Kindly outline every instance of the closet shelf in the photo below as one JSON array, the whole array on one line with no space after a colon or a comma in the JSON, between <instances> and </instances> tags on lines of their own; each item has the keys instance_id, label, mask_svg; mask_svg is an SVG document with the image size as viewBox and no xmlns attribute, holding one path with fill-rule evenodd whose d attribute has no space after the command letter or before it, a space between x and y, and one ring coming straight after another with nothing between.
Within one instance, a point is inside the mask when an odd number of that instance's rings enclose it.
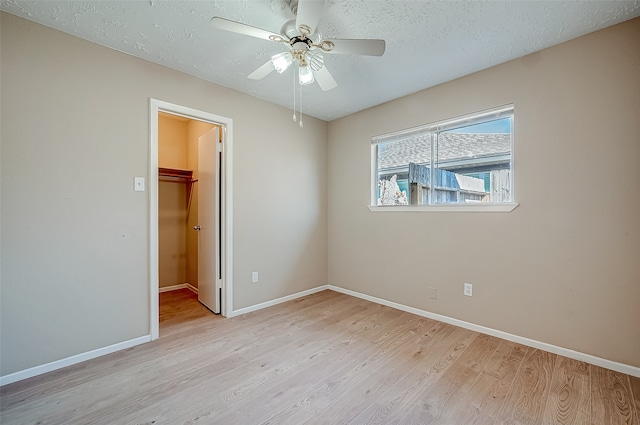
<instances>
[{"instance_id":1,"label":"closet shelf","mask_svg":"<svg viewBox=\"0 0 640 425\"><path fill-rule=\"evenodd\" d=\"M159 177L163 178L180 179L188 183L193 183L198 181L193 178L193 171L191 170L174 169L168 168L159 168L158 173Z\"/></svg>"},{"instance_id":2,"label":"closet shelf","mask_svg":"<svg viewBox=\"0 0 640 425\"><path fill-rule=\"evenodd\" d=\"M192 192L192 184L199 180L193 178L193 171L191 170L174 169L168 168L163 168L159 167L158 171L158 175L159 179L181 183L186 183L187 193L187 197L186 201L187 211L189 211L191 202Z\"/></svg>"}]
</instances>

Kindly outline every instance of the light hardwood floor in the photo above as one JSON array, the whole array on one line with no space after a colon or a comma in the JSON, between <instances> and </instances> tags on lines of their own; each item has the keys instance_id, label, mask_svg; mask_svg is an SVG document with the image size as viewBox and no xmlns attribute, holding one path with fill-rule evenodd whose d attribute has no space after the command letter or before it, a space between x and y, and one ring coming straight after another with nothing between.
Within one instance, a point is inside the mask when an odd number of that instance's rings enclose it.
<instances>
[{"instance_id":1,"label":"light hardwood floor","mask_svg":"<svg viewBox=\"0 0 640 425\"><path fill-rule=\"evenodd\" d=\"M640 425L640 379L330 291L326 291L228 320L214 315L200 305L190 290L161 294L161 339L44 375L2 387L0 424L13 424L325 424L543 424Z\"/></svg>"}]
</instances>

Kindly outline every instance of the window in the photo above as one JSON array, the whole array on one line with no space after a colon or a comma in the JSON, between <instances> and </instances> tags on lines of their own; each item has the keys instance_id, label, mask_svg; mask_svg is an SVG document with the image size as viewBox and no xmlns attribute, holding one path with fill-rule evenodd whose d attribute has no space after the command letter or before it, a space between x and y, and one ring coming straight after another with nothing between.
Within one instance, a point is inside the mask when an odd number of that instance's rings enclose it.
<instances>
[{"instance_id":1,"label":"window","mask_svg":"<svg viewBox=\"0 0 640 425\"><path fill-rule=\"evenodd\" d=\"M505 204L513 204L513 105L455 119L374 137L372 141L372 206L421 205L425 206L444 205L469 206Z\"/></svg>"}]
</instances>

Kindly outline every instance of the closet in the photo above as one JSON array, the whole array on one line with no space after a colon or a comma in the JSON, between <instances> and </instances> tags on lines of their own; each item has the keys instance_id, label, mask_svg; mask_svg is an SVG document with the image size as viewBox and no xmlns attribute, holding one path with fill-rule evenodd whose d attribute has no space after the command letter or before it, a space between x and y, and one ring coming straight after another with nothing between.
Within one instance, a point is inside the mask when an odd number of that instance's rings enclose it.
<instances>
[{"instance_id":1,"label":"closet","mask_svg":"<svg viewBox=\"0 0 640 425\"><path fill-rule=\"evenodd\" d=\"M159 285L160 292L185 288L198 292L198 232L193 229L198 225L198 140L200 136L215 127L215 125L161 112L158 116L158 203Z\"/></svg>"}]
</instances>

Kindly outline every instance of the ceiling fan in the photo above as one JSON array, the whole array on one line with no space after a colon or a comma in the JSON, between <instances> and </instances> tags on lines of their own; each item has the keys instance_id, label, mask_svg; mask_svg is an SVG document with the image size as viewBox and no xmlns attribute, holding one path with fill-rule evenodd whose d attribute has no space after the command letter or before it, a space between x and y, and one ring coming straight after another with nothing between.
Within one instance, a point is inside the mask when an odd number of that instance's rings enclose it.
<instances>
[{"instance_id":1,"label":"ceiling fan","mask_svg":"<svg viewBox=\"0 0 640 425\"><path fill-rule=\"evenodd\" d=\"M275 70L281 74L296 62L298 66L298 81L300 85L307 85L316 81L323 91L331 90L338 85L331 74L324 65L323 53L336 54L347 54L377 56L382 56L385 50L385 41L378 39L322 39L316 28L327 0L290 0L290 7L296 18L285 23L282 27L280 34L216 16L211 19L211 23L215 28L223 30L285 44L289 49L275 55L263 65L247 76L251 79L260 80Z\"/></svg>"}]
</instances>

